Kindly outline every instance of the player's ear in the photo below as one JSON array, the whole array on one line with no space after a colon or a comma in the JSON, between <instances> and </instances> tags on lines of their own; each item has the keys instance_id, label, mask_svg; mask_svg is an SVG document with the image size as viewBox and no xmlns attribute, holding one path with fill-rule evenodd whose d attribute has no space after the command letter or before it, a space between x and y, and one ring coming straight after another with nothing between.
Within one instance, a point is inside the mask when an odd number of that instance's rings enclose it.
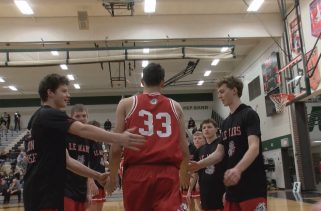
<instances>
[{"instance_id":1,"label":"player's ear","mask_svg":"<svg viewBox=\"0 0 321 211\"><path fill-rule=\"evenodd\" d=\"M145 83L143 79L141 79L141 83L145 88Z\"/></svg>"}]
</instances>

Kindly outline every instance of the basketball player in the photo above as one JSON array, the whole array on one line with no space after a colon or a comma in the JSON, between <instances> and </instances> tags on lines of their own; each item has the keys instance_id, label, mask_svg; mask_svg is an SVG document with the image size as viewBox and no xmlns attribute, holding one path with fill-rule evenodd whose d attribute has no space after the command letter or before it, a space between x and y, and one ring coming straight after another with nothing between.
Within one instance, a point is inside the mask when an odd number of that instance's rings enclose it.
<instances>
[{"instance_id":1,"label":"basketball player","mask_svg":"<svg viewBox=\"0 0 321 211\"><path fill-rule=\"evenodd\" d=\"M87 189L87 182L87 178L76 174L68 170L66 172L66 180L64 192L64 211L86 211ZM91 145L89 140L80 137L72 134L68 134L66 138L67 145L67 149L70 157L82 163L83 165L88 166L90 157L90 147ZM84 124L86 124L88 120L88 114L87 110L84 105L80 104L75 104L71 109L71 117L75 120L79 121ZM88 186L93 188L87 191L92 192L95 187L98 191L98 187ZM88 179L88 180L92 180L93 179Z\"/></svg>"},{"instance_id":2,"label":"basketball player","mask_svg":"<svg viewBox=\"0 0 321 211\"><path fill-rule=\"evenodd\" d=\"M222 211L223 209L222 197L225 192L225 188L223 182L223 177L225 169L225 162L220 162L220 163L211 165L201 169L198 171L200 190L200 194L202 210L211 211ZM212 119L205 119L201 124L202 133L206 139L206 143L197 150L194 154L194 160L197 161L204 159L208 156L215 151L219 143L218 132L218 126L216 122Z\"/></svg>"},{"instance_id":3,"label":"basketball player","mask_svg":"<svg viewBox=\"0 0 321 211\"><path fill-rule=\"evenodd\" d=\"M138 129L134 132L145 136L147 141L140 152L125 149L124 153L123 182L123 188L124 206L126 211L150 210L157 211L180 211L181 199L179 183L186 188L189 182L186 166L189 159L187 144L185 134L183 114L181 106L175 101L160 94L160 91L164 84L164 80L165 70L158 64L152 63L143 69L143 76L142 83L144 87L143 93L132 97L121 100L117 108L116 115L116 124L115 131L120 132L126 130L126 128L136 127ZM111 160L110 165L111 169L110 184L106 187L109 194L115 189L115 182L120 160L121 148L113 143L111 150Z\"/></svg>"},{"instance_id":4,"label":"basketball player","mask_svg":"<svg viewBox=\"0 0 321 211\"><path fill-rule=\"evenodd\" d=\"M101 143L91 141L90 150L90 160L89 164L90 168L96 171L103 173L105 172L105 166L104 153L103 148ZM102 211L103 205L106 196L104 188L100 183L94 180L90 179L89 181L88 179L88 187L93 186L98 188L96 193L92 192L89 192L90 196L88 197L90 202L87 209L89 211ZM96 121L91 121L87 123L90 124L100 128L100 123ZM92 198L89 197L92 195Z\"/></svg>"},{"instance_id":5,"label":"basketball player","mask_svg":"<svg viewBox=\"0 0 321 211\"><path fill-rule=\"evenodd\" d=\"M32 117L31 130L32 139L28 142L27 147L28 165L24 181L24 201L25 211L63 211L64 207L64 197L65 175L66 167L83 176L90 176L90 172L92 173L91 178L100 179L98 175L101 175L92 170L88 172L84 165L78 162L72 162L73 160L66 152L66 135L69 133L93 140L98 140L103 142L120 144L133 150L137 150L139 145L144 144L145 140L142 136L125 132L121 134L111 133L91 125L83 124L70 118L61 110L66 107L69 100L68 86L69 82L66 77L56 74L49 74L40 83L38 91L43 105Z\"/></svg>"},{"instance_id":6,"label":"basketball player","mask_svg":"<svg viewBox=\"0 0 321 211\"><path fill-rule=\"evenodd\" d=\"M259 115L250 107L241 103L240 98L242 96L243 84L240 80L232 76L230 76L218 82L218 96L224 105L229 107L230 111L230 115L223 121L220 144L217 145L216 151L206 158L200 161L190 163L190 170L195 171L220 162L225 156L227 160L227 170L224 175L224 183L227 188L226 193L226 200L224 206L224 210L229 211L267 210L266 201L267 190L266 183L266 178L262 154L260 123Z\"/></svg>"},{"instance_id":7,"label":"basketball player","mask_svg":"<svg viewBox=\"0 0 321 211\"><path fill-rule=\"evenodd\" d=\"M189 211L195 211L195 204L200 211L201 209L200 197L199 186L199 182L198 184L199 179L198 175L195 173L193 173L192 177L191 175L190 183L186 196L187 201L188 205ZM194 156L196 150L203 146L205 143L205 139L202 133L203 132L197 131L193 134L193 146L195 146L195 150L192 152L192 156L190 150L190 154L192 157L191 156L190 160L193 160Z\"/></svg>"}]
</instances>

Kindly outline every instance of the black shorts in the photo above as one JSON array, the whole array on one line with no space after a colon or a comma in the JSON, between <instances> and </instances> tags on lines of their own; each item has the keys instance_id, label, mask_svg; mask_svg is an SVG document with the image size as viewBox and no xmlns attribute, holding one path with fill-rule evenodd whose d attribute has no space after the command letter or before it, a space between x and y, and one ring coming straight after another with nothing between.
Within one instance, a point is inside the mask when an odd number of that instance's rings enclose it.
<instances>
[{"instance_id":1,"label":"black shorts","mask_svg":"<svg viewBox=\"0 0 321 211\"><path fill-rule=\"evenodd\" d=\"M223 195L225 192L225 188L223 184L224 183L218 183L213 186L210 186L200 187L200 196L202 209L206 210L207 209L222 209L224 208L223 203L223 198L222 200Z\"/></svg>"}]
</instances>

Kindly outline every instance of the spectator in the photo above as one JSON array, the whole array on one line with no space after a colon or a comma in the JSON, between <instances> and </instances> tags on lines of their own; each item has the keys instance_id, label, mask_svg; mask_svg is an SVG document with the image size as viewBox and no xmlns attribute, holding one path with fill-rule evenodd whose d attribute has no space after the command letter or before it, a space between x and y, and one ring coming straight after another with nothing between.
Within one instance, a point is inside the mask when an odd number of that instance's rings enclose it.
<instances>
[{"instance_id":1,"label":"spectator","mask_svg":"<svg viewBox=\"0 0 321 211\"><path fill-rule=\"evenodd\" d=\"M17 112L19 111L15 112L14 117L14 129L15 131L19 130L20 132L20 118L21 116L19 112Z\"/></svg>"},{"instance_id":2,"label":"spectator","mask_svg":"<svg viewBox=\"0 0 321 211\"><path fill-rule=\"evenodd\" d=\"M17 195L18 197L18 203L22 202L21 201L21 188L20 181L18 179L14 178L12 181L8 190L8 196L7 194L8 198L7 199L9 204L10 200L11 195Z\"/></svg>"},{"instance_id":3,"label":"spectator","mask_svg":"<svg viewBox=\"0 0 321 211\"><path fill-rule=\"evenodd\" d=\"M18 167L22 168L23 167L26 160L26 154L22 149L17 158L17 163Z\"/></svg>"},{"instance_id":4,"label":"spectator","mask_svg":"<svg viewBox=\"0 0 321 211\"><path fill-rule=\"evenodd\" d=\"M11 117L11 116L8 112L7 115L7 124L6 125L8 131L10 129Z\"/></svg>"},{"instance_id":5,"label":"spectator","mask_svg":"<svg viewBox=\"0 0 321 211\"><path fill-rule=\"evenodd\" d=\"M8 124L9 126L8 122L8 119L9 117L7 112L4 112L2 115L1 125L4 125L6 129L8 129ZM7 132L7 130L5 131Z\"/></svg>"},{"instance_id":6,"label":"spectator","mask_svg":"<svg viewBox=\"0 0 321 211\"><path fill-rule=\"evenodd\" d=\"M0 194L4 197L3 204L5 204L9 203L8 195L10 194L8 192L9 186L6 179L2 178L1 181L0 190Z\"/></svg>"},{"instance_id":7,"label":"spectator","mask_svg":"<svg viewBox=\"0 0 321 211\"><path fill-rule=\"evenodd\" d=\"M195 128L196 126L195 122L192 118L191 116L188 122L188 129Z\"/></svg>"},{"instance_id":8,"label":"spectator","mask_svg":"<svg viewBox=\"0 0 321 211\"><path fill-rule=\"evenodd\" d=\"M109 119L107 119L104 124L104 129L108 131L110 131L112 126L112 125Z\"/></svg>"}]
</instances>

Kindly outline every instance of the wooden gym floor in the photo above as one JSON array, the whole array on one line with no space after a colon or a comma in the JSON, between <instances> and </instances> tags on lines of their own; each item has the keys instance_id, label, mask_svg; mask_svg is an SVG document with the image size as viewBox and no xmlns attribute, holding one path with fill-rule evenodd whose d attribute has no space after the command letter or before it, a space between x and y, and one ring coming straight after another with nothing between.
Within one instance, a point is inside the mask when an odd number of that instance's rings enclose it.
<instances>
[{"instance_id":1,"label":"wooden gym floor","mask_svg":"<svg viewBox=\"0 0 321 211\"><path fill-rule=\"evenodd\" d=\"M298 195L294 195L289 191L275 191L273 192L269 192L268 203L268 210L271 211L310 211L313 204L321 200L321 193L312 192L310 193L306 193ZM113 196L110 201L105 202L104 205L103 211L124 211L121 198L121 192L115 195L117 196ZM0 211L24 211L22 204L15 204L14 201L10 204L5 206L0 205Z\"/></svg>"}]
</instances>

